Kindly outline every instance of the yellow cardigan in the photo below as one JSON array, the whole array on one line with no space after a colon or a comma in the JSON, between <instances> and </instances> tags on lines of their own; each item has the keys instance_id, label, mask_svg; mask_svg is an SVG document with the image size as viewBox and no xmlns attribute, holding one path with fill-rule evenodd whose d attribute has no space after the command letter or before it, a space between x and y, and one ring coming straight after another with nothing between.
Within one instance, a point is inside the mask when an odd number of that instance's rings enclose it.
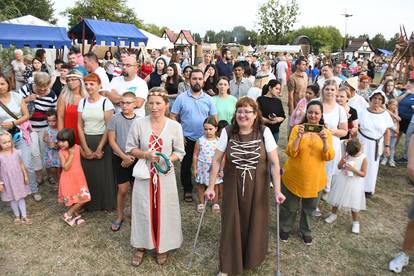
<instances>
[{"instance_id":1,"label":"yellow cardigan","mask_svg":"<svg viewBox=\"0 0 414 276\"><path fill-rule=\"evenodd\" d=\"M293 144L298 132L298 126L295 126L292 130L286 151L288 159L284 166L284 172L282 177L283 183L290 192L301 198L315 198L320 191L325 188L327 179L326 175L325 162L334 159L334 149L332 143L332 135L330 131L325 129L328 135L328 150L325 154L323 151L323 142L317 133L305 132L302 136L297 150L293 150Z\"/></svg>"}]
</instances>

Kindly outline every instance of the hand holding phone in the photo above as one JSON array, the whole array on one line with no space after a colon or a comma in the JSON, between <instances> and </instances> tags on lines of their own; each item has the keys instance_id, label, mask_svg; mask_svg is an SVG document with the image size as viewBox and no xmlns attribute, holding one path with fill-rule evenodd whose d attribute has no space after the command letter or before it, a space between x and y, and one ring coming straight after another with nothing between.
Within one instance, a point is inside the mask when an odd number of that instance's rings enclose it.
<instances>
[{"instance_id":1,"label":"hand holding phone","mask_svg":"<svg viewBox=\"0 0 414 276\"><path fill-rule=\"evenodd\" d=\"M323 130L323 126L322 125L308 124L304 124L304 131L307 132L311 132L318 133L322 131Z\"/></svg>"}]
</instances>

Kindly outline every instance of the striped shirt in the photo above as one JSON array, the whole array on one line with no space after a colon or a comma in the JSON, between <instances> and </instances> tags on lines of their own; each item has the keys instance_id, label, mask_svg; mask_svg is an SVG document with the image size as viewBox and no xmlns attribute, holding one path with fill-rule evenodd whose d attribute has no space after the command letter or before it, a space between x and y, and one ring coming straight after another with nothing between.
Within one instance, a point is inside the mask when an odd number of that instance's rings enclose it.
<instances>
[{"instance_id":1,"label":"striped shirt","mask_svg":"<svg viewBox=\"0 0 414 276\"><path fill-rule=\"evenodd\" d=\"M29 109L30 117L30 123L34 129L39 128L43 128L48 126L46 112L51 109L56 109L57 102L57 98L55 93L51 89L49 94L45 96L39 97L35 100L27 104ZM32 94L33 94L33 87L30 83L22 87L18 92L23 98L26 98Z\"/></svg>"}]
</instances>

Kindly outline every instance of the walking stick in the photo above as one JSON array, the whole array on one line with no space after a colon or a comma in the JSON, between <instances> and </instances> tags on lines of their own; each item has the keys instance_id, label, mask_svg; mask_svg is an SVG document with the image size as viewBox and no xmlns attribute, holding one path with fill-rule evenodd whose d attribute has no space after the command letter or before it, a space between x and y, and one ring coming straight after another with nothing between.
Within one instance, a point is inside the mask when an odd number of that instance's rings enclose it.
<instances>
[{"instance_id":1,"label":"walking stick","mask_svg":"<svg viewBox=\"0 0 414 276\"><path fill-rule=\"evenodd\" d=\"M208 200L208 199L206 196L204 203L204 208L201 215L197 231L196 235L192 249L192 251L189 262L187 267L190 268L192 267L192 260L195 253L196 246L198 238L202 223L205 212L207 208L206 207Z\"/></svg>"},{"instance_id":2,"label":"walking stick","mask_svg":"<svg viewBox=\"0 0 414 276\"><path fill-rule=\"evenodd\" d=\"M280 246L279 229L279 204L277 201L277 197L276 200L276 223L277 233L276 237L277 241L277 247L276 256L277 266L276 270L277 270L275 275L277 276L281 276L280 267Z\"/></svg>"}]
</instances>

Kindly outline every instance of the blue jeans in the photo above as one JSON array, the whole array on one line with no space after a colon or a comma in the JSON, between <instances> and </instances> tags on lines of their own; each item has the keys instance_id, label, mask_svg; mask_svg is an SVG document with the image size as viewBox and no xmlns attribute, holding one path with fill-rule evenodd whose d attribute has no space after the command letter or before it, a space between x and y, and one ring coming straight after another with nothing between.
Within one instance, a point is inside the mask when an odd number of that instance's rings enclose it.
<instances>
[{"instance_id":1,"label":"blue jeans","mask_svg":"<svg viewBox=\"0 0 414 276\"><path fill-rule=\"evenodd\" d=\"M396 143L398 136L393 130L391 130L390 141L390 155L389 160L390 160L394 161L395 155Z\"/></svg>"},{"instance_id":2,"label":"blue jeans","mask_svg":"<svg viewBox=\"0 0 414 276\"><path fill-rule=\"evenodd\" d=\"M274 132L273 134L272 132L275 142L278 143L279 137L279 132Z\"/></svg>"},{"instance_id":3,"label":"blue jeans","mask_svg":"<svg viewBox=\"0 0 414 276\"><path fill-rule=\"evenodd\" d=\"M36 181L36 177L35 172L33 167L31 149L30 145L23 139L22 138L19 142L15 143L15 147L21 151L21 154L23 162L28 172L29 182L31 193L37 193L38 191L38 185Z\"/></svg>"}]
</instances>

